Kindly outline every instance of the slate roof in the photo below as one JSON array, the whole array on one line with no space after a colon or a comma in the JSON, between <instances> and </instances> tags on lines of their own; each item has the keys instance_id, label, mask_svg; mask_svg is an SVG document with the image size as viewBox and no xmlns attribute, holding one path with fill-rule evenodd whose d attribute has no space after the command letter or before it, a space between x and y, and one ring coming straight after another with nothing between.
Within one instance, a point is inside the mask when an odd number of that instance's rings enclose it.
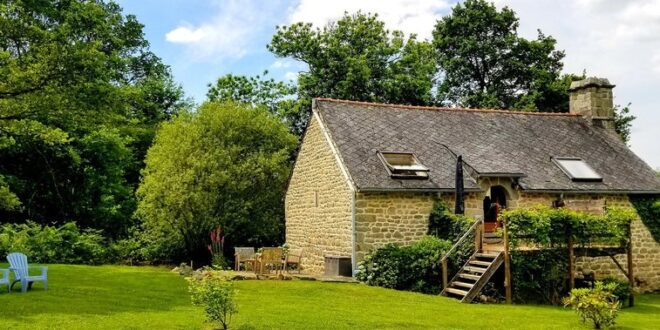
<instances>
[{"instance_id":1,"label":"slate roof","mask_svg":"<svg viewBox=\"0 0 660 330\"><path fill-rule=\"evenodd\" d=\"M481 176L519 177L520 188L524 190L548 191L647 193L660 193L660 181L653 170L623 144L616 135L602 128L592 126L581 116L570 114L531 113L496 110L483 110L419 107L327 99L316 99L313 108L319 115L359 191L384 190L414 190L433 191L454 189L456 155L464 156L466 178L464 182L466 190L479 190L476 179ZM413 152L423 164L430 169L428 180L392 179L377 154L378 151ZM552 161L551 157L580 157L604 178L602 182L574 182Z\"/></svg>"}]
</instances>

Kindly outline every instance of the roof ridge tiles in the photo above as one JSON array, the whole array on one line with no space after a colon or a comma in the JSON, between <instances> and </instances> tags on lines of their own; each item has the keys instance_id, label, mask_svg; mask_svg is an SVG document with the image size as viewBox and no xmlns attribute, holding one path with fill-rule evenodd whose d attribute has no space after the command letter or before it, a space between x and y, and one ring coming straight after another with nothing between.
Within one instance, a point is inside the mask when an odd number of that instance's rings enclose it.
<instances>
[{"instance_id":1,"label":"roof ridge tiles","mask_svg":"<svg viewBox=\"0 0 660 330\"><path fill-rule=\"evenodd\" d=\"M419 110L444 111L460 111L467 112L490 113L512 114L517 115L549 116L580 117L582 115L571 113L536 112L529 112L514 110L484 109L457 108L426 106L419 106L371 102L336 99L332 98L315 98L316 101L350 104L354 105L373 106L385 107L402 109Z\"/></svg>"}]
</instances>

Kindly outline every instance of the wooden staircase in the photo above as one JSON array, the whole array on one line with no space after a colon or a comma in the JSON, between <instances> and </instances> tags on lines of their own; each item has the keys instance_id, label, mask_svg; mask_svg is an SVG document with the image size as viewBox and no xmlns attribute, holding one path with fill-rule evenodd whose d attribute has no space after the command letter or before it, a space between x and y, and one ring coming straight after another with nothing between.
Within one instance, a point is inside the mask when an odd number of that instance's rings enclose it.
<instances>
[{"instance_id":1,"label":"wooden staircase","mask_svg":"<svg viewBox=\"0 0 660 330\"><path fill-rule=\"evenodd\" d=\"M474 253L448 284L441 293L443 295L460 299L461 302L468 303L472 301L479 293L499 267L504 263L504 256L503 252L487 251L479 251Z\"/></svg>"}]
</instances>

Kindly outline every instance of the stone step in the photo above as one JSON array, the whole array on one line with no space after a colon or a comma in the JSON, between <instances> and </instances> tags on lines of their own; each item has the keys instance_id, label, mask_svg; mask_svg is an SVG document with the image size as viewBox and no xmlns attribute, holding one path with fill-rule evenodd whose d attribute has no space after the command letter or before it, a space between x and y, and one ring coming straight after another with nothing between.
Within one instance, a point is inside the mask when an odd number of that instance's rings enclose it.
<instances>
[{"instance_id":1,"label":"stone step","mask_svg":"<svg viewBox=\"0 0 660 330\"><path fill-rule=\"evenodd\" d=\"M483 241L484 243L489 244L499 243L503 241L503 239L501 238L484 238Z\"/></svg>"}]
</instances>

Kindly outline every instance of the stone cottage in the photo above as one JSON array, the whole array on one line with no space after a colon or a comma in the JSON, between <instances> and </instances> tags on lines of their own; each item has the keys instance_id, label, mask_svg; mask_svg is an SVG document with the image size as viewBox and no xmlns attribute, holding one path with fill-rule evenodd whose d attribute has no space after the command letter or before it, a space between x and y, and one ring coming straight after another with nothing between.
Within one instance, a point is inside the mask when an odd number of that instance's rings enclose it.
<instances>
[{"instance_id":1,"label":"stone cottage","mask_svg":"<svg viewBox=\"0 0 660 330\"><path fill-rule=\"evenodd\" d=\"M304 249L303 268L308 273L323 273L325 255L350 256L353 268L371 250L390 242L408 244L426 235L429 215L435 200L440 198L453 206L456 161L459 154L464 159L465 214L477 218L484 218L483 201L486 196L509 208L548 205L560 199L570 208L600 213L606 205L630 206L629 196L635 194L660 194L660 181L653 170L630 150L614 132L613 87L606 79L590 78L571 84L570 113L537 113L494 110L444 108L383 104L327 99L314 99L312 116L304 136L286 194L286 241L290 246ZM634 224L633 251L636 275L647 289L660 289L660 246L638 219ZM605 273L618 271L610 259L592 258L580 261Z\"/></svg>"}]
</instances>

